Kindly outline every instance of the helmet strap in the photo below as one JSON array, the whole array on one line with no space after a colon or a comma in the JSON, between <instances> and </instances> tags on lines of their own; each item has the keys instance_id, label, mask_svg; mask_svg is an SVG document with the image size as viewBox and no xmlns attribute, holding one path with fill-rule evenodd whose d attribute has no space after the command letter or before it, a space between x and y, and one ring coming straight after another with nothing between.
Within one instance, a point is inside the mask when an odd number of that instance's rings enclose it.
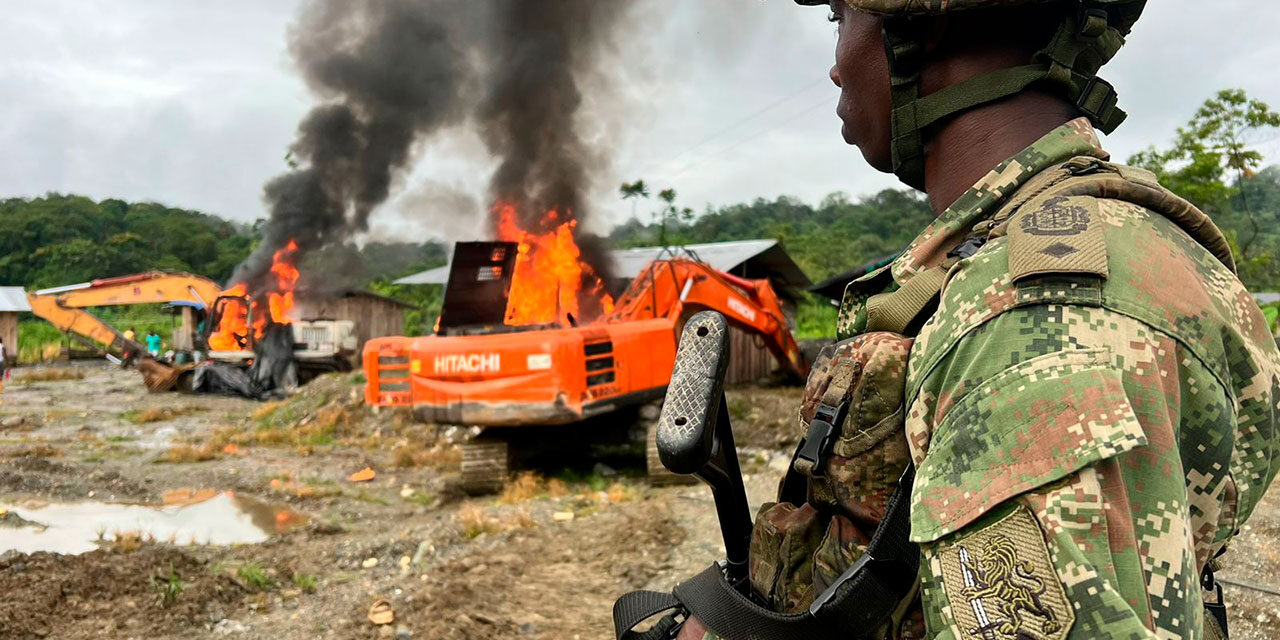
<instances>
[{"instance_id":1,"label":"helmet strap","mask_svg":"<svg viewBox=\"0 0 1280 640\"><path fill-rule=\"evenodd\" d=\"M883 34L889 65L892 107L892 169L902 182L916 189L924 189L925 130L960 113L1018 94L1033 85L1051 88L1069 100L1103 132L1111 134L1127 115L1117 107L1117 96L1113 86L1095 74L1120 48L1128 31L1109 21L1108 11L1088 0L1073 2L1077 10L1067 13L1047 46L1035 54L1032 64L990 72L947 87L924 97L920 96L920 73L924 65L923 29L929 23L917 18L888 18L884 20ZM1135 2L1140 12L1142 2Z\"/></svg>"}]
</instances>

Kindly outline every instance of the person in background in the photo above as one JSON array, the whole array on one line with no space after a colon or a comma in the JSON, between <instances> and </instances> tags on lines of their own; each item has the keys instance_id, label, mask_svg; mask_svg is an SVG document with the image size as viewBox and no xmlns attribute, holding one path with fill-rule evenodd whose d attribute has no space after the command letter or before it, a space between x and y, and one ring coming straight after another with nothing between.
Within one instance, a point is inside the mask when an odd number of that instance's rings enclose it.
<instances>
[{"instance_id":1,"label":"person in background","mask_svg":"<svg viewBox=\"0 0 1280 640\"><path fill-rule=\"evenodd\" d=\"M146 347L149 354L154 358L159 359L162 345L162 339L155 330L148 331L146 338Z\"/></svg>"},{"instance_id":2,"label":"person in background","mask_svg":"<svg viewBox=\"0 0 1280 640\"><path fill-rule=\"evenodd\" d=\"M136 333L135 328L131 327L124 332L124 338L131 341L136 340Z\"/></svg>"},{"instance_id":3,"label":"person in background","mask_svg":"<svg viewBox=\"0 0 1280 640\"><path fill-rule=\"evenodd\" d=\"M2 338L0 338L0 392L3 391L4 380L7 373L7 355L6 347Z\"/></svg>"}]
</instances>

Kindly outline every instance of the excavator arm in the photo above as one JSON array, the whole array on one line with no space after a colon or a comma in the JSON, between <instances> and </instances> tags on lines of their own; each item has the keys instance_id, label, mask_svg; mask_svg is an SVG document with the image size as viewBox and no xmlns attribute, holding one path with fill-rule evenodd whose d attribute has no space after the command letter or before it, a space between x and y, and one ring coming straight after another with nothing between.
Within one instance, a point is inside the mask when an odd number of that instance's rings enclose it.
<instances>
[{"instance_id":1,"label":"excavator arm","mask_svg":"<svg viewBox=\"0 0 1280 640\"><path fill-rule=\"evenodd\" d=\"M633 281L616 305L610 320L623 321L663 317L675 319L678 327L689 315L705 309L719 311L735 326L759 336L775 358L792 373L803 379L808 373L808 365L789 327L779 298L767 279L751 280L727 274L699 261L678 257L651 262Z\"/></svg>"},{"instance_id":2,"label":"excavator arm","mask_svg":"<svg viewBox=\"0 0 1280 640\"><path fill-rule=\"evenodd\" d=\"M143 373L147 386L154 391L165 390L174 386L185 369L172 367L149 358L142 344L129 338L85 309L101 306L172 303L187 302L209 309L222 292L217 283L203 277L182 273L149 272L135 275L106 279L29 293L28 298L33 313L69 335L122 358L141 357L138 368Z\"/></svg>"}]
</instances>

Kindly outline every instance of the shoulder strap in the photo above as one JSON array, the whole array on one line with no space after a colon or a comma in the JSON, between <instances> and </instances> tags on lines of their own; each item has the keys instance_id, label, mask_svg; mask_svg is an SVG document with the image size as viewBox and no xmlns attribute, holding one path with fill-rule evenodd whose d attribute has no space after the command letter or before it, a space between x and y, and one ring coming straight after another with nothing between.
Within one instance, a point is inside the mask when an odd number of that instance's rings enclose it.
<instances>
[{"instance_id":1,"label":"shoulder strap","mask_svg":"<svg viewBox=\"0 0 1280 640\"><path fill-rule=\"evenodd\" d=\"M853 640L870 639L875 631L891 620L894 613L914 589L919 563L919 547L908 540L910 495L914 477L914 468L908 466L889 501L884 515L863 555L828 588L816 598L808 611L791 614L778 613L763 607L727 581L722 567L718 562L675 588L672 599L664 599L661 594L628 594L615 605L615 629L618 640L647 640L664 636L652 635L664 621L642 634L630 630L648 617L680 605L718 635L735 640L815 640L838 637ZM660 633L673 633L675 627L664 627ZM619 614L632 614L630 619Z\"/></svg>"}]
</instances>

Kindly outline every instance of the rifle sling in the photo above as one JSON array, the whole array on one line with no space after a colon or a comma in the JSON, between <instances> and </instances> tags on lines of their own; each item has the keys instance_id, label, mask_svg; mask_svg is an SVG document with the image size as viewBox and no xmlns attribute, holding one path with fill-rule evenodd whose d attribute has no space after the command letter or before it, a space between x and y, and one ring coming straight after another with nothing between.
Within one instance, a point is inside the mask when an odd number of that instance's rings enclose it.
<instances>
[{"instance_id":1,"label":"rifle sling","mask_svg":"<svg viewBox=\"0 0 1280 640\"><path fill-rule=\"evenodd\" d=\"M647 617L680 604L718 635L729 640L818 640L822 638L870 638L891 619L901 603L913 590L918 569L919 548L908 540L910 495L914 477L914 467L907 467L889 501L885 514L864 553L834 584L816 598L808 612L789 614L775 612L760 605L726 580L720 564L716 563L674 589L674 600L651 592L629 593L615 605L615 630L620 640L659 637L630 631ZM639 606L639 597L644 597L648 606ZM622 605L629 597L631 604Z\"/></svg>"}]
</instances>

